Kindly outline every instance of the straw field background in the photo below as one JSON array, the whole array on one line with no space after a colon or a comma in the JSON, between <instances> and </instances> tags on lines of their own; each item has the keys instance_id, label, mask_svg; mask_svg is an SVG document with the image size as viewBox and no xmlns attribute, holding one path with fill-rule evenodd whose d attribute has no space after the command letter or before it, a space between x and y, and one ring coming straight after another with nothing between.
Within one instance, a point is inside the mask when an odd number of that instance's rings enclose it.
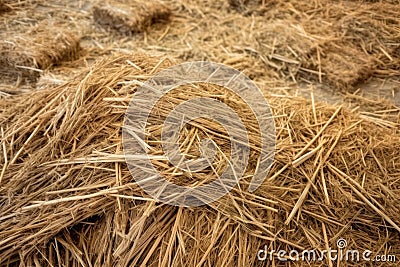
<instances>
[{"instance_id":1,"label":"straw field background","mask_svg":"<svg viewBox=\"0 0 400 267\"><path fill-rule=\"evenodd\" d=\"M136 1L132 0L108 1L82 0L76 1L0 0L0 266L398 266L400 261L400 2L396 0L367 1L299 0ZM199 157L200 139L210 137L220 149L211 167L194 174L180 172L164 159L160 139L162 123L171 108L193 97L207 97L221 101L236 111L246 126L251 144L250 159L243 179L231 192L215 202L196 208L174 207L155 201L136 184L126 165L122 145L122 129L125 112L138 87L156 73L170 66L194 60L212 61L225 64L244 72L258 85L270 105L276 128L276 153L273 165L262 185L252 194L247 189L259 157L260 137L256 119L242 99L222 88L208 84L196 84L181 86L164 96L153 111L146 141L158 170L173 183L195 186L212 180L227 166L230 153L229 137L221 125L205 120L192 121L180 132L181 147L189 159ZM397 255L397 262L340 261L327 258L321 261L279 261L276 254L262 262L257 256L260 249L292 251L335 249L340 238L347 240L347 248L360 251L371 250L373 255Z\"/></svg>"}]
</instances>

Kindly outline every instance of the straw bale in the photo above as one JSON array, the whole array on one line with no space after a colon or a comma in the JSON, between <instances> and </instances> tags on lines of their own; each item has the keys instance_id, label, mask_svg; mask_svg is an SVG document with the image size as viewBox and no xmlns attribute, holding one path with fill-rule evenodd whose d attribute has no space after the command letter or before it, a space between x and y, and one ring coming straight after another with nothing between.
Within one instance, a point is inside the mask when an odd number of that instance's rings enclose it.
<instances>
[{"instance_id":1,"label":"straw bale","mask_svg":"<svg viewBox=\"0 0 400 267\"><path fill-rule=\"evenodd\" d=\"M106 28L111 29L123 34L131 34L145 31L149 26L157 22L168 20L170 13L170 9L160 2L158 1L142 1L132 0L134 1L123 2L111 1L101 2L93 7L93 16L95 21Z\"/></svg>"},{"instance_id":2,"label":"straw bale","mask_svg":"<svg viewBox=\"0 0 400 267\"><path fill-rule=\"evenodd\" d=\"M274 8L266 8L272 2L252 1L238 1L253 10L253 5L258 6L258 11L264 7L265 12L261 14L265 20L263 29L259 28L254 31L257 39L257 45L256 50L267 65L278 70L282 77L297 81L302 80L309 82L327 82L343 91L353 88L360 82L366 81L372 76L396 76L400 74L398 66L400 41L398 31L400 23L400 6L386 1L365 3L354 1L336 1L322 0L317 2L313 1L297 1L273 2Z\"/></svg>"},{"instance_id":3,"label":"straw bale","mask_svg":"<svg viewBox=\"0 0 400 267\"><path fill-rule=\"evenodd\" d=\"M5 1L1 0L0 3L0 14L8 12L12 10L12 9L9 4L8 5Z\"/></svg>"},{"instance_id":4,"label":"straw bale","mask_svg":"<svg viewBox=\"0 0 400 267\"><path fill-rule=\"evenodd\" d=\"M372 75L373 71L374 61L372 57L365 54L355 47L348 44L343 44L335 42L332 42L318 47L319 51L314 50L311 58L302 65L308 69L314 70L314 73L320 73L321 82L333 85L336 88L348 89L357 84L368 79ZM318 76L313 74L314 78L310 77L310 79L316 80ZM315 57L315 56L313 56L319 52L319 56ZM303 74L307 77L307 72Z\"/></svg>"},{"instance_id":5,"label":"straw bale","mask_svg":"<svg viewBox=\"0 0 400 267\"><path fill-rule=\"evenodd\" d=\"M400 183L400 136L398 124L343 108L294 97L267 96L274 115L277 131L277 145L275 162L261 187L254 194L246 191L250 179L244 179L230 194L207 206L192 208L178 208L154 202L137 185L128 171L122 151L121 130L126 108L138 85L159 70L172 64L171 60L138 54L116 56L99 60L92 68L63 85L45 89L22 96L9 97L0 103L1 147L0 160L3 164L0 179L0 264L95 266L262 266L274 263L257 261L257 252L266 245L272 250L313 249L322 250L329 246L335 249L338 238L346 238L349 248L363 250L367 249L380 254L399 254L400 230ZM238 113L243 115L245 125L252 129L257 123L242 100L230 97L226 90L210 85L195 86L187 85L176 89L159 102L151 117L154 122L161 121L168 115L168 107L192 96L214 97L235 108ZM149 129L148 143L156 154L163 154L158 148L161 124L153 124ZM171 180L191 182L190 177L177 173L162 161L154 161ZM202 123L198 131L207 129L211 138L223 135L220 124ZM258 147L254 145L246 173L250 177L256 166ZM185 138L200 138L197 132L190 130L182 132ZM334 266L333 261L312 262L313 266ZM293 266L309 266L310 262L293 262ZM257 144L257 134L250 134L250 142ZM220 149L225 152L229 145L221 141ZM358 266L359 262L348 262L347 266ZM287 264L276 261L276 267ZM213 173L210 168L203 171Z\"/></svg>"},{"instance_id":6,"label":"straw bale","mask_svg":"<svg viewBox=\"0 0 400 267\"><path fill-rule=\"evenodd\" d=\"M327 4L325 10L318 11L313 15L331 23L337 39L336 43L328 45L331 47L336 46L336 52L332 56L332 62L328 64L334 65L338 54L343 54L343 61L345 60L353 62L366 70L371 67L370 75L365 75L365 79L372 75L398 75L399 71L395 66L399 59L396 51L400 46L400 38L398 34L398 28L400 24L400 18L398 15L400 11L400 6L386 1L371 3L358 3L354 2L341 2L333 3L333 7ZM340 69L340 65L335 66ZM314 55L315 60L317 55Z\"/></svg>"},{"instance_id":7,"label":"straw bale","mask_svg":"<svg viewBox=\"0 0 400 267\"><path fill-rule=\"evenodd\" d=\"M54 65L58 65L63 61L68 61L76 59L80 50L79 39L72 33L61 28L63 27L44 22L34 27L26 33L21 35L8 36L7 39L0 41L0 74L4 77L14 80L19 79L30 81L36 81L40 76L41 71L45 70Z\"/></svg>"}]
</instances>

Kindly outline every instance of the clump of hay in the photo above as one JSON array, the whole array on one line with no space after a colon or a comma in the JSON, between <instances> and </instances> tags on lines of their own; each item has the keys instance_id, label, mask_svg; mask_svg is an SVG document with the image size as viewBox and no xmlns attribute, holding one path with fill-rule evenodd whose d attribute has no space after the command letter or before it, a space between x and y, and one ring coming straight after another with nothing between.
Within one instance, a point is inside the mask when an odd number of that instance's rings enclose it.
<instances>
[{"instance_id":1,"label":"clump of hay","mask_svg":"<svg viewBox=\"0 0 400 267\"><path fill-rule=\"evenodd\" d=\"M106 28L115 30L123 34L131 34L145 31L147 27L157 22L168 20L171 10L160 2L156 1L151 1L147 2L134 0L133 1L123 2L111 1L101 2L93 7L93 16L95 21Z\"/></svg>"},{"instance_id":2,"label":"clump of hay","mask_svg":"<svg viewBox=\"0 0 400 267\"><path fill-rule=\"evenodd\" d=\"M54 65L60 64L61 62L73 60L77 58L80 49L79 40L73 33L66 31L61 27L53 24L44 22L37 25L23 35L17 35L10 37L5 40L0 41L0 74L4 77L13 80L19 80L36 81L40 76L41 71L45 70Z\"/></svg>"},{"instance_id":3,"label":"clump of hay","mask_svg":"<svg viewBox=\"0 0 400 267\"><path fill-rule=\"evenodd\" d=\"M208 206L193 208L179 208L156 203L139 188L129 173L122 150L121 131L125 111L139 84L161 69L171 65L171 61L142 55L119 55L96 62L92 68L64 85L5 99L0 103L1 147L0 197L0 264L56 265L187 266L263 266L267 263L257 260L257 252L266 246L270 250L336 249L336 242L340 237L347 240L349 249L370 250L377 254L399 254L400 230L400 183L400 137L397 123L386 124L367 115L361 116L355 111L293 97L267 97L275 118L277 133L277 145L275 162L261 187L254 194L246 191L249 182L246 178L229 194ZM227 103L231 101L239 115L248 109L242 101L228 98L226 90L210 85L197 90L194 85L178 88L158 104L151 117L154 121L161 120L169 113L167 107L191 96L215 97ZM163 154L157 148L160 124L149 126L149 144L154 148L153 152ZM161 160L154 163L164 168L164 174L173 180L191 179L176 172ZM204 123L197 130L205 129L211 135L225 136L219 125ZM255 147L246 172L250 176L255 171L257 151ZM200 138L199 131L192 128L183 133L185 139ZM244 125L257 125L252 116L244 116ZM320 262L321 266L333 266L337 264L328 259ZM218 143L222 151L226 151L226 142ZM298 266L309 266L310 262L298 262ZM358 262L349 262L348 266L357 266Z\"/></svg>"},{"instance_id":4,"label":"clump of hay","mask_svg":"<svg viewBox=\"0 0 400 267\"><path fill-rule=\"evenodd\" d=\"M327 80L331 84L337 88L344 88L358 84L369 79L373 72L374 61L372 57L362 52L358 49L356 47L334 42L330 42L317 48L318 52L314 49L310 55L309 60L304 63L303 66L306 70L302 69L303 74L310 75L307 71L308 70L316 70L311 74L315 75L317 72L322 83L322 79ZM318 57L314 57L316 53Z\"/></svg>"},{"instance_id":5,"label":"clump of hay","mask_svg":"<svg viewBox=\"0 0 400 267\"><path fill-rule=\"evenodd\" d=\"M248 9L249 1L250 0L228 0L230 7L239 12L243 12L243 11ZM259 4L258 2L255 3Z\"/></svg>"},{"instance_id":6,"label":"clump of hay","mask_svg":"<svg viewBox=\"0 0 400 267\"><path fill-rule=\"evenodd\" d=\"M310 56L311 60L319 46L329 40L335 37L327 34L323 36L318 35L318 30L310 31L313 25L310 23L297 23L290 19L285 18L283 19L279 19L269 22L268 26L263 31L257 32L256 38L257 42L258 50L262 59L269 68L274 68L283 76L287 75L294 80L296 80L297 73L301 70L315 72L306 68L303 63L307 61ZM322 30L323 26L319 26L319 30Z\"/></svg>"}]
</instances>

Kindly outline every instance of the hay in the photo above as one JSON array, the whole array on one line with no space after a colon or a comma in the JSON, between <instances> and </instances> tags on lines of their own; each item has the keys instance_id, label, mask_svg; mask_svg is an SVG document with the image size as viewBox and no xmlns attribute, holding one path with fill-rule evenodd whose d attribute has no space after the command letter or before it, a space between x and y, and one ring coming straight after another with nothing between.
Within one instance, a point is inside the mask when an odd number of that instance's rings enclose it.
<instances>
[{"instance_id":1,"label":"hay","mask_svg":"<svg viewBox=\"0 0 400 267\"><path fill-rule=\"evenodd\" d=\"M344 79L345 88L348 88L363 80L367 80L372 75L399 75L398 69L387 62L398 62L399 59L395 52L400 45L400 41L398 33L398 28L400 21L398 14L400 10L398 5L383 2L367 4L356 4L343 2L329 9L331 13L326 19L330 21L336 28L336 36L340 39L329 46L336 46L332 56L326 56L332 58L332 62L327 62L326 70L339 69L343 67L337 61L340 56L340 62L345 65L349 66L346 72L351 77ZM351 64L346 64L343 62L352 62L355 66L352 71ZM346 84L346 79L351 83ZM317 60L317 54L313 57ZM320 68L324 68L322 62ZM335 85L338 81L332 81Z\"/></svg>"},{"instance_id":2,"label":"hay","mask_svg":"<svg viewBox=\"0 0 400 267\"><path fill-rule=\"evenodd\" d=\"M172 12L168 25L155 25L148 31L131 38L124 36L117 36L101 29L93 22L92 4L79 2L63 5L52 0L38 6L23 10L29 14L20 16L31 17L39 21L51 15L56 22L62 20L68 22L68 28L78 32L87 48L102 50L102 53L91 53L92 57L120 49L145 52L154 55L167 55L187 61L194 60L207 60L224 63L243 71L262 85L280 93L294 93L287 88L294 83L307 83L323 87L330 91L334 89L339 92L356 90L362 83L343 86L327 78L328 73L321 71L325 67L317 63L325 50L325 58L334 58L336 62L347 61L330 48L336 43L340 45L339 51L350 47L357 50L357 55L363 55L361 62L372 60L372 67L368 77L359 76L360 80L374 78L387 78L390 74L395 80L399 73L399 57L396 48L398 44L399 6L387 2L365 3L361 1L333 1L329 0L311 1L248 1L250 7L254 5L256 11L250 16L244 16L231 10L228 1L199 1L183 2L179 0L169 0L164 2ZM17 24L18 16L14 16L15 22L9 18L3 29L8 29L9 34L15 30L7 25ZM270 34L278 23L282 23L281 30L276 33ZM358 62L358 56L350 58L352 62ZM357 78L356 71L350 75ZM62 11L63 16L55 16ZM329 51L333 51L333 56L329 56ZM284 43L285 38L291 42ZM311 43L308 47L302 45ZM329 65L329 61L324 62Z\"/></svg>"},{"instance_id":3,"label":"hay","mask_svg":"<svg viewBox=\"0 0 400 267\"><path fill-rule=\"evenodd\" d=\"M16 1L10 0L0 0L0 14L12 11L17 11L26 8L30 6L30 7L40 1L41 0L20 0Z\"/></svg>"},{"instance_id":4,"label":"hay","mask_svg":"<svg viewBox=\"0 0 400 267\"><path fill-rule=\"evenodd\" d=\"M257 4L261 4L256 1L243 0L228 0L229 6L235 10L239 12L244 12L244 11L249 9L249 3L254 4L252 5Z\"/></svg>"},{"instance_id":5,"label":"hay","mask_svg":"<svg viewBox=\"0 0 400 267\"><path fill-rule=\"evenodd\" d=\"M11 6L7 3L5 1L1 0L0 3L0 16L3 12L4 13L8 12L12 10Z\"/></svg>"},{"instance_id":6,"label":"hay","mask_svg":"<svg viewBox=\"0 0 400 267\"><path fill-rule=\"evenodd\" d=\"M93 16L95 21L106 28L115 30L120 33L125 34L131 34L145 31L151 24L158 22L168 20L171 11L159 1L152 1L146 2L134 0L122 3L123 2L111 1L102 2L94 6L93 11Z\"/></svg>"},{"instance_id":7,"label":"hay","mask_svg":"<svg viewBox=\"0 0 400 267\"><path fill-rule=\"evenodd\" d=\"M0 42L0 73L3 78L7 78L11 80L18 80L35 81L40 77L40 73L52 66L59 64L63 61L67 61L76 59L80 50L79 39L72 33L64 30L61 25L57 25L47 22L42 22L28 31L28 32L22 35L15 35Z\"/></svg>"},{"instance_id":8,"label":"hay","mask_svg":"<svg viewBox=\"0 0 400 267\"><path fill-rule=\"evenodd\" d=\"M64 85L46 89L23 96L12 97L0 102L1 147L0 160L2 164L0 195L0 260L0 264L95 266L264 266L268 263L257 261L257 252L266 245L270 250L313 249L322 250L329 246L336 250L336 239L345 238L350 249L367 249L379 254L399 254L400 230L399 202L400 190L400 137L398 124L345 109L292 97L268 97L275 117L277 132L277 152L275 162L264 184L253 194L246 191L249 182L247 178L228 195L208 206L193 208L182 208L167 206L153 201L136 185L126 166L121 143L121 128L126 108L136 86L159 70L171 64L170 60L137 55L133 56L120 55L111 58L99 60L92 68ZM247 109L240 100L229 100L227 93L219 87L203 85L201 90L184 86L161 101L151 116L155 122L167 116L167 107L193 95L212 96L234 106L237 113L245 115ZM157 150L160 124L149 127L149 144ZM190 179L174 172L163 162L156 162L172 180ZM212 136L221 129L218 125L203 123L201 129L207 129ZM246 174L254 173L257 151L255 147ZM199 133L189 129L183 132L183 138L200 137ZM252 116L245 116L244 123L251 126L256 123ZM337 264L328 260L321 262L320 266ZM296 267L319 263L297 262ZM221 151L226 151L226 143L221 142ZM347 263L354 267L360 263ZM255 136L251 141L258 142Z\"/></svg>"},{"instance_id":9,"label":"hay","mask_svg":"<svg viewBox=\"0 0 400 267\"><path fill-rule=\"evenodd\" d=\"M315 52L315 48L312 55L319 54L316 59L312 57L302 66L309 70L315 70L320 76L320 78L325 80L336 88L351 88L361 82L367 81L372 75L374 62L372 57L360 51L356 47L334 42L330 42L317 48L319 51ZM303 75L306 77L314 74L303 70Z\"/></svg>"},{"instance_id":10,"label":"hay","mask_svg":"<svg viewBox=\"0 0 400 267\"><path fill-rule=\"evenodd\" d=\"M334 36L330 36L327 34L323 36L320 36L311 32L311 27L314 26L310 23L297 23L290 19L287 18L283 19L275 20L269 23L265 30L261 31L257 34L257 46L263 60L267 65L267 66L276 69L283 76L289 76L292 80L296 81L296 77L298 73L302 68L306 67L304 63L310 61L309 58L313 59L315 53L321 44L328 42L329 39L334 39ZM317 30L315 28L313 32L323 31L322 26ZM303 28L308 25L307 29Z\"/></svg>"},{"instance_id":11,"label":"hay","mask_svg":"<svg viewBox=\"0 0 400 267\"><path fill-rule=\"evenodd\" d=\"M303 80L330 84L342 90L351 89L372 76L388 77L400 74L398 66L400 41L399 33L400 18L399 20L400 6L389 2L365 3L360 3L349 1L332 2L327 0L317 2L295 1L280 2L258 1L258 10L265 10L261 15L267 20L265 30L257 30L258 52L263 59L268 58L267 65L279 69L281 76L294 80ZM254 10L255 2L248 1L249 10ZM273 32L279 24L282 30Z\"/></svg>"}]
</instances>

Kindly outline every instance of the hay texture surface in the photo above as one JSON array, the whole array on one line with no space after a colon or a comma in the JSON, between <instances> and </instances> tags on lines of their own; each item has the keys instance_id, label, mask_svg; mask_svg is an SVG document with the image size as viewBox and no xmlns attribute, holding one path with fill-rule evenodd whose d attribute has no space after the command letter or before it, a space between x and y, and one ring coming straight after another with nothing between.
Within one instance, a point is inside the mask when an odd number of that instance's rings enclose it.
<instances>
[{"instance_id":1,"label":"hay texture surface","mask_svg":"<svg viewBox=\"0 0 400 267\"><path fill-rule=\"evenodd\" d=\"M5 1L1 0L0 3L0 16L3 13L8 12L12 10L11 6L7 3Z\"/></svg>"},{"instance_id":2,"label":"hay texture surface","mask_svg":"<svg viewBox=\"0 0 400 267\"><path fill-rule=\"evenodd\" d=\"M93 16L95 21L107 29L111 29L123 34L131 34L145 31L147 27L157 22L168 20L171 10L160 2L156 1L143 1L131 0L126 2L110 1L101 2L93 7Z\"/></svg>"},{"instance_id":3,"label":"hay texture surface","mask_svg":"<svg viewBox=\"0 0 400 267\"><path fill-rule=\"evenodd\" d=\"M138 187L127 168L122 150L121 130L125 111L138 85L156 72L172 64L168 59L139 55L120 55L100 60L90 69L64 85L6 99L0 103L1 144L0 207L0 265L137 266L288 266L276 260L262 262L257 259L257 252L265 247L271 250L335 249L338 238L345 238L350 249L371 250L375 254L400 254L400 172L400 136L398 123L337 107L298 98L284 97L268 97L275 119L277 134L277 142L275 162L261 187L254 194L247 191L249 179L244 179L232 192L210 205L196 208L179 208L155 202ZM187 85L173 91L158 103L150 119L155 122L163 120L168 114L170 106L193 96L213 97L233 107L251 129L257 124L242 101L230 97L224 89L209 85ZM219 124L198 121L182 131L182 144L189 157L197 158L198 152L189 140L199 140L204 133L215 139L221 153L228 150L227 139ZM167 161L155 159L154 164L172 181L183 181L190 185L200 178L177 172ZM154 123L147 128L150 151L157 155L163 155L158 142L161 124ZM257 130L253 130L249 141L254 144L246 173L250 177L256 168L257 158ZM321 262L291 262L292 266L337 266L337 262L327 259ZM215 169L223 168L224 160L217 160L214 164ZM359 266L358 262L342 262L339 266ZM214 171L209 167L204 174L210 174ZM388 266L386 262L375 266Z\"/></svg>"},{"instance_id":4,"label":"hay texture surface","mask_svg":"<svg viewBox=\"0 0 400 267\"><path fill-rule=\"evenodd\" d=\"M3 77L12 80L20 79L30 81L35 81L40 77L40 73L45 70L54 65L60 64L62 62L76 59L80 50L79 39L72 33L59 26L55 25L51 23L43 22L34 27L24 34L9 36L4 40L0 41L0 73Z\"/></svg>"}]
</instances>

